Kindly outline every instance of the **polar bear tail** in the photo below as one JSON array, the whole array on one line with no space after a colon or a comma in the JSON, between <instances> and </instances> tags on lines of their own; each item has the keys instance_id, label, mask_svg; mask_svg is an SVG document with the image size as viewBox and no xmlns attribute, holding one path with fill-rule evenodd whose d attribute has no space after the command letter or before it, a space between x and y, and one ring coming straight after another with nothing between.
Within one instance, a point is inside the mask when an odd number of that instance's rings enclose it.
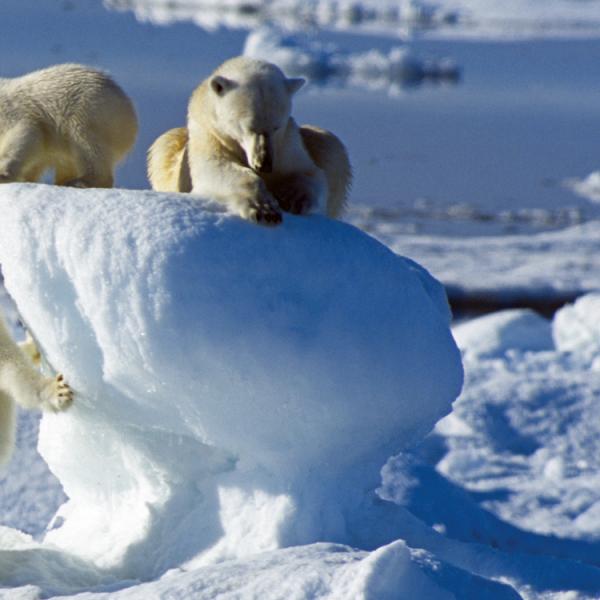
<instances>
[{"instance_id":1,"label":"polar bear tail","mask_svg":"<svg viewBox=\"0 0 600 600\"><path fill-rule=\"evenodd\" d=\"M191 192L192 188L187 153L188 132L186 127L172 129L158 137L149 149L147 159L147 167L148 177L153 190L165 192Z\"/></svg>"},{"instance_id":2,"label":"polar bear tail","mask_svg":"<svg viewBox=\"0 0 600 600\"><path fill-rule=\"evenodd\" d=\"M328 186L327 215L334 218L340 216L346 206L348 193L352 182L352 170L348 154L344 145L339 138L329 131L320 128L312 125L301 125L300 130L303 142L312 160L325 174Z\"/></svg>"},{"instance_id":3,"label":"polar bear tail","mask_svg":"<svg viewBox=\"0 0 600 600\"><path fill-rule=\"evenodd\" d=\"M0 466L5 465L9 461L12 454L15 443L16 418L15 405L11 397L4 392L0 392Z\"/></svg>"}]
</instances>

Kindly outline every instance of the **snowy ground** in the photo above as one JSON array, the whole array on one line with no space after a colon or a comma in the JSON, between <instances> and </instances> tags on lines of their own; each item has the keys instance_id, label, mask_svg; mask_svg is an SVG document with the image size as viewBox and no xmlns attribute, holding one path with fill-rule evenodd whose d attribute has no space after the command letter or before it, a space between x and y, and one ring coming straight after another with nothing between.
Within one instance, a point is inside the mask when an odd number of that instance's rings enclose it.
<instances>
[{"instance_id":1,"label":"snowy ground","mask_svg":"<svg viewBox=\"0 0 600 600\"><path fill-rule=\"evenodd\" d=\"M0 500L7 509L0 537L0 575L9 589L3 592L6 598L51 596L91 589L79 597L316 598L460 598L596 598L600 593L600 570L595 561L600 543L598 522L596 401L600 393L598 295L591 295L560 311L551 323L529 311L506 311L456 325L454 333L461 348L467 376L466 386L452 411L424 441L391 458L384 470L380 496L388 501L374 504L354 523L353 544L314 543L235 556L220 564L206 564L206 559L168 572L156 581L140 584L131 580L136 562L130 555L127 579L113 567L101 570L40 539L65 495L34 448L39 416L31 413L21 415L18 450L0 489ZM87 371L94 378L85 329L69 335L69 298L53 282L38 289L47 267L36 266L36 260L46 261L58 282L63 278L56 269L66 268L77 292L79 310L90 318L104 352L104 378L124 394L137 394L134 373L114 362L113 352L130 354L128 337L116 339L122 348L107 346L102 331L119 316L126 297L135 314L137 287L111 290L102 262L104 241L112 248L130 239L128 228L134 220L117 221L109 209L111 229L103 232L98 214L88 211L87 220L96 224L90 230L80 210L86 192L73 192L62 206L63 191L50 195L43 187L37 195L24 188L10 213L29 217L10 220L12 235L5 242L13 292L34 328L47 341L51 359L78 377ZM46 422L44 451L77 495L74 474L81 472L81 461L72 462L61 448L72 435L63 415ZM159 255L149 264L154 274L147 280L144 253L156 246L144 233L144 251L136 258L136 276L152 298L155 286L174 279L159 273L170 263ZM163 353L170 343L159 337L149 321L144 326L147 348L138 347L151 374L153 360L165 366ZM174 212L164 223L160 246L176 231L197 230L192 213L179 217ZM74 549L70 536L55 536L73 516L72 508L50 526L49 538ZM19 243L21 226L36 230L44 252ZM78 352L67 349L63 359L53 340L64 336L77 341ZM160 550L161 561L173 561L185 536L171 549L170 543ZM113 406L102 419L131 419L131 411ZM115 452L110 429L104 429L101 456ZM63 317L44 317L60 296ZM104 546L102 540L93 543L93 526L86 538L85 550ZM134 207L122 193L114 197L124 212ZM306 459L297 450L285 460L288 467ZM125 272L130 256L120 251L118 272ZM100 391L83 393L80 400L87 406ZM84 444L76 454L86 457L85 440L74 437L70 443ZM160 383L146 382L154 390L149 398L160 397ZM62 227L76 234L73 243L59 233ZM120 541L111 530L111 555ZM205 228L215 217L210 214L197 223ZM18 264L32 264L31 272L15 270ZM93 476L107 482L98 463ZM33 219L33 204L47 206ZM155 357L150 349L157 341L162 349ZM131 522L121 533L127 539L133 529ZM189 299L174 289L173 299ZM183 421L194 428L191 412ZM252 275L263 277L257 262ZM115 494L128 479L124 472ZM243 243L242 229L235 234L239 244ZM179 502L190 502L187 491ZM359 380L354 369L352 388ZM151 478L139 489L149 489ZM265 540L269 527L259 535Z\"/></svg>"}]
</instances>

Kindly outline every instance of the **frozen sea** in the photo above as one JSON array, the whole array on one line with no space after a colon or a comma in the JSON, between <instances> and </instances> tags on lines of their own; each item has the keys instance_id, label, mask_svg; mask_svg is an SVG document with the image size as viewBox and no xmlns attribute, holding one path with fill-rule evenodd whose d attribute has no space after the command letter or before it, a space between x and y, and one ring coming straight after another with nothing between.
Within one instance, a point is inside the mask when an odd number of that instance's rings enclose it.
<instances>
[{"instance_id":1,"label":"frozen sea","mask_svg":"<svg viewBox=\"0 0 600 600\"><path fill-rule=\"evenodd\" d=\"M9 77L59 62L80 62L107 69L135 101L141 125L136 148L116 174L119 188L146 189L145 152L153 140L166 129L183 124L189 93L220 61L249 49L251 36L264 32L252 50L285 57L287 67L310 80L295 100L296 119L333 129L347 144L356 175L347 220L368 232L397 253L418 261L446 286L450 299L467 313L523 306L543 311L549 320L527 309L498 312L453 326L465 367L465 387L452 412L423 441L391 459L384 470L382 495L401 506L404 516L392 527L399 540L388 545L390 532L373 533L370 548L325 544L299 546L195 570L171 570L161 580L142 583L87 573L68 558L36 553L40 539L66 495L36 450L38 415L21 413L16 457L0 482L0 525L0 580L0 596L10 600L89 591L81 597L182 598L459 598L538 598L560 600L600 598L600 498L598 494L599 302L593 291L600 289L600 1L526 0L499 3L488 0L369 2L171 2L136 0L3 0L0 28L0 76ZM0 301L19 336L15 308L1 287ZM588 293L582 300L551 318L558 306ZM69 568L83 579L68 580Z\"/></svg>"}]
</instances>

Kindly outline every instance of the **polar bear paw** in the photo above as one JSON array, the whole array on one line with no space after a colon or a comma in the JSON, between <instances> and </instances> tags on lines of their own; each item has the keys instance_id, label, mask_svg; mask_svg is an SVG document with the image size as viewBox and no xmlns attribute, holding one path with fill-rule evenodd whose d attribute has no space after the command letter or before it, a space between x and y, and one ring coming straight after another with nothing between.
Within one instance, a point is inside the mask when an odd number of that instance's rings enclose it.
<instances>
[{"instance_id":1,"label":"polar bear paw","mask_svg":"<svg viewBox=\"0 0 600 600\"><path fill-rule=\"evenodd\" d=\"M273 192L278 201L279 206L283 211L298 215L307 214L315 205L315 195L314 184L310 178L301 174L296 174L283 179L274 186Z\"/></svg>"},{"instance_id":2,"label":"polar bear paw","mask_svg":"<svg viewBox=\"0 0 600 600\"><path fill-rule=\"evenodd\" d=\"M281 223L282 219L281 213L275 202L264 195L260 197L249 201L244 215L243 216L249 220L264 225L277 225Z\"/></svg>"},{"instance_id":3,"label":"polar bear paw","mask_svg":"<svg viewBox=\"0 0 600 600\"><path fill-rule=\"evenodd\" d=\"M54 378L45 379L42 387L40 391L40 406L43 410L47 410L53 412L57 412L65 410L72 404L73 398L73 391L64 379L63 374L59 374Z\"/></svg>"},{"instance_id":4,"label":"polar bear paw","mask_svg":"<svg viewBox=\"0 0 600 600\"><path fill-rule=\"evenodd\" d=\"M91 187L82 179L80 178L76 178L74 179L69 180L63 184L65 185L63 186L70 187L71 187L83 189Z\"/></svg>"},{"instance_id":5,"label":"polar bear paw","mask_svg":"<svg viewBox=\"0 0 600 600\"><path fill-rule=\"evenodd\" d=\"M289 188L281 193L278 198L281 209L287 212L298 215L307 214L313 206L312 200L309 194L304 190L300 188Z\"/></svg>"}]
</instances>

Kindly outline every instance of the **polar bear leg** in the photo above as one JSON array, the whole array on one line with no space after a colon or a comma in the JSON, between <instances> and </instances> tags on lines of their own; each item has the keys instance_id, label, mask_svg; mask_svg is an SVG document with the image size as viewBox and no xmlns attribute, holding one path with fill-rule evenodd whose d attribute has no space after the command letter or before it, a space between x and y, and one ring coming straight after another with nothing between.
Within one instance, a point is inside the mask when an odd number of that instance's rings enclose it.
<instances>
[{"instance_id":1,"label":"polar bear leg","mask_svg":"<svg viewBox=\"0 0 600 600\"><path fill-rule=\"evenodd\" d=\"M73 393L60 374L52 378L43 377L31 364L11 337L0 318L0 392L8 395L25 408L36 408L44 410L57 411L66 409L72 403Z\"/></svg>"},{"instance_id":2,"label":"polar bear leg","mask_svg":"<svg viewBox=\"0 0 600 600\"><path fill-rule=\"evenodd\" d=\"M55 181L57 185L86 188L112 188L114 183L113 172L114 166L116 161L110 158L108 150L90 140L76 139L71 141L71 153L70 160L62 164L57 168Z\"/></svg>"},{"instance_id":3,"label":"polar bear leg","mask_svg":"<svg viewBox=\"0 0 600 600\"><path fill-rule=\"evenodd\" d=\"M54 378L46 378L34 369L8 332L0 315L0 465L7 463L13 451L15 440L15 427L16 421L15 402L27 408L37 408L45 410L57 411L66 409L71 404L73 396L72 391L60 375Z\"/></svg>"},{"instance_id":4,"label":"polar bear leg","mask_svg":"<svg viewBox=\"0 0 600 600\"><path fill-rule=\"evenodd\" d=\"M26 121L18 122L0 138L0 183L19 181L37 181L43 170L43 166L35 163L35 159L40 159L43 155L43 145L42 133L38 127Z\"/></svg>"},{"instance_id":5,"label":"polar bear leg","mask_svg":"<svg viewBox=\"0 0 600 600\"><path fill-rule=\"evenodd\" d=\"M293 173L282 177L274 178L268 182L268 187L271 192L276 198L282 210L294 214L306 214L312 210L319 209L321 204L325 204L325 197L327 190L325 176L320 170L314 169L312 173Z\"/></svg>"},{"instance_id":6,"label":"polar bear leg","mask_svg":"<svg viewBox=\"0 0 600 600\"><path fill-rule=\"evenodd\" d=\"M11 397L7 394L0 392L0 465L6 464L10 458L15 444L15 433L16 421L15 406Z\"/></svg>"},{"instance_id":7,"label":"polar bear leg","mask_svg":"<svg viewBox=\"0 0 600 600\"><path fill-rule=\"evenodd\" d=\"M27 330L26 335L26 339L18 344L19 348L23 354L29 358L33 365L37 367L41 365L41 354L37 345L31 334Z\"/></svg>"},{"instance_id":8,"label":"polar bear leg","mask_svg":"<svg viewBox=\"0 0 600 600\"><path fill-rule=\"evenodd\" d=\"M331 132L312 125L301 125L300 130L302 141L312 160L324 173L326 178L328 193L326 205L326 211L327 215L334 218L339 217L344 210L352 181L352 169L347 151L341 140Z\"/></svg>"},{"instance_id":9,"label":"polar bear leg","mask_svg":"<svg viewBox=\"0 0 600 600\"><path fill-rule=\"evenodd\" d=\"M208 160L202 159L202 155L190 147L190 162L191 177L193 184L193 193L223 202L243 218L264 225L276 225L282 222L281 213L277 202L270 192L262 179L250 169L226 160L212 159Z\"/></svg>"}]
</instances>

